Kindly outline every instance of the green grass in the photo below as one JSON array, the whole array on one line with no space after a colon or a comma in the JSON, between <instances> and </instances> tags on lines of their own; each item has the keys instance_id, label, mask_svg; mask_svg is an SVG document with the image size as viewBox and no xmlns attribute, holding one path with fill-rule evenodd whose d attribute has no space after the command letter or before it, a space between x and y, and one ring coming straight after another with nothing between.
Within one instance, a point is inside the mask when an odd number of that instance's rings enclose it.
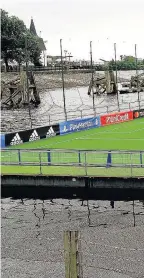
<instances>
[{"instance_id":1,"label":"green grass","mask_svg":"<svg viewBox=\"0 0 144 278\"><path fill-rule=\"evenodd\" d=\"M61 136L58 136L46 139L30 142L15 146L10 147L11 151L2 154L2 161L18 162L18 157L16 149L23 149L21 154L21 162L39 162L39 156L38 152L30 152L23 150L26 149L55 149L56 151L50 155L52 163L79 163L79 157L77 152L73 153L69 152L65 153L60 152L59 149L87 150L144 150L144 117L136 120L128 122L92 129ZM99 168L89 167L87 170L87 174L93 176L144 176L144 168L136 168L131 170L130 168ZM86 173L84 167L68 166L42 166L41 170L43 174L52 175L85 175ZM40 166L2 166L2 173L40 174ZM130 163L140 164L140 156L138 152L132 155L128 154L112 154L112 164L120 163L123 164L127 163L132 164ZM105 164L107 160L107 153L97 153L92 152L87 154L86 159L88 163L94 163ZM47 153L41 153L41 161L47 163L48 160ZM85 154L81 151L81 162L85 163ZM143 155L143 164L144 162L144 153Z\"/></svg>"},{"instance_id":2,"label":"green grass","mask_svg":"<svg viewBox=\"0 0 144 278\"><path fill-rule=\"evenodd\" d=\"M44 174L42 175L62 176L87 176L110 177L144 177L144 168L116 168L101 168L91 167L87 168L87 172L86 172L84 167L80 167L60 166L42 166L40 171L40 166L32 166L34 167L28 166L2 166L2 174L17 174L22 175L20 174L31 175L37 175Z\"/></svg>"},{"instance_id":3,"label":"green grass","mask_svg":"<svg viewBox=\"0 0 144 278\"><path fill-rule=\"evenodd\" d=\"M28 142L21 145L14 146L11 148L24 148L22 149L31 148L65 149L90 150L144 150L144 118L140 118L133 121L112 125L93 129L85 130L86 131L77 132L61 136L58 136L46 139L34 141L35 142Z\"/></svg>"}]
</instances>

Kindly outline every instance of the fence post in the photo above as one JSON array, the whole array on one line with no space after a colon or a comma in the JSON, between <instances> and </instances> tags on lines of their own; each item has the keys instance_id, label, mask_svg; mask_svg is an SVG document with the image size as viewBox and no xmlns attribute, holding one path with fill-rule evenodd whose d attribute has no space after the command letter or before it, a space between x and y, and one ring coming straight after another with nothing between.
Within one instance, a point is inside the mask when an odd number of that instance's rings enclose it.
<instances>
[{"instance_id":1,"label":"fence post","mask_svg":"<svg viewBox=\"0 0 144 278\"><path fill-rule=\"evenodd\" d=\"M87 177L87 160L86 151L85 153L85 173Z\"/></svg>"},{"instance_id":2,"label":"fence post","mask_svg":"<svg viewBox=\"0 0 144 278\"><path fill-rule=\"evenodd\" d=\"M112 162L111 151L108 152L107 161L106 168L108 168L112 166Z\"/></svg>"},{"instance_id":3,"label":"fence post","mask_svg":"<svg viewBox=\"0 0 144 278\"><path fill-rule=\"evenodd\" d=\"M79 166L81 163L81 153L82 152L78 151L78 156Z\"/></svg>"},{"instance_id":4,"label":"fence post","mask_svg":"<svg viewBox=\"0 0 144 278\"><path fill-rule=\"evenodd\" d=\"M21 157L20 148L18 151L18 161L20 165L21 163Z\"/></svg>"},{"instance_id":5,"label":"fence post","mask_svg":"<svg viewBox=\"0 0 144 278\"><path fill-rule=\"evenodd\" d=\"M94 117L96 117L96 110L94 105Z\"/></svg>"},{"instance_id":6,"label":"fence post","mask_svg":"<svg viewBox=\"0 0 144 278\"><path fill-rule=\"evenodd\" d=\"M143 164L142 166L143 163L142 158L142 152L140 150L140 163L142 168Z\"/></svg>"},{"instance_id":7,"label":"fence post","mask_svg":"<svg viewBox=\"0 0 144 278\"><path fill-rule=\"evenodd\" d=\"M42 174L42 170L41 159L41 153L39 151L39 158L40 170L40 174Z\"/></svg>"},{"instance_id":8,"label":"fence post","mask_svg":"<svg viewBox=\"0 0 144 278\"><path fill-rule=\"evenodd\" d=\"M118 111L120 112L121 111L119 101L118 102Z\"/></svg>"},{"instance_id":9,"label":"fence post","mask_svg":"<svg viewBox=\"0 0 144 278\"><path fill-rule=\"evenodd\" d=\"M48 165L51 165L51 153L49 149L48 152Z\"/></svg>"},{"instance_id":10,"label":"fence post","mask_svg":"<svg viewBox=\"0 0 144 278\"><path fill-rule=\"evenodd\" d=\"M131 178L133 174L132 167L132 153L130 154L131 164Z\"/></svg>"},{"instance_id":11,"label":"fence post","mask_svg":"<svg viewBox=\"0 0 144 278\"><path fill-rule=\"evenodd\" d=\"M78 242L79 240L78 235L79 235L78 231L65 231L64 234L64 248L65 266L65 278L71 278L69 277L75 278L80 277L78 278L82 278L83 275L82 270L82 265L79 254L79 247L81 246L78 246L79 242Z\"/></svg>"}]
</instances>

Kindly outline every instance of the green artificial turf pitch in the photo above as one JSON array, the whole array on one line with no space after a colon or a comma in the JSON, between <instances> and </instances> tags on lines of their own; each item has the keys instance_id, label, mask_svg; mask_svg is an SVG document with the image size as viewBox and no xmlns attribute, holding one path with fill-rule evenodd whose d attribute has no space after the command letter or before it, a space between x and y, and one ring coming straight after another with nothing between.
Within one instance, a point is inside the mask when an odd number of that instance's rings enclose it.
<instances>
[{"instance_id":1,"label":"green artificial turf pitch","mask_svg":"<svg viewBox=\"0 0 144 278\"><path fill-rule=\"evenodd\" d=\"M72 154L60 153L58 149L77 150L144 150L144 118L140 118L133 121L118 124L96 128L91 129L79 132L77 132L61 136L58 136L26 143L10 147L12 149L56 149L58 150L52 156L52 162L57 163L74 163L78 162L78 154L76 153ZM144 176L144 168L137 169L123 168L97 168L91 167L87 169L87 175L110 176ZM42 166L42 174L65 175L85 175L85 167L59 166ZM31 173L33 174L40 173L40 166L2 166L2 173ZM140 164L139 154L137 153L132 155L133 156L122 154L115 154L112 158L112 163L132 163ZM87 154L87 163L106 163L107 158L107 154L103 154L98 153L98 155L94 154ZM22 161L26 161L37 162L39 161L38 153L31 153L27 152L23 153ZM18 160L18 156L15 156L15 152L9 156L10 151L6 156L6 158L4 153L1 161L5 161L12 158L14 162ZM43 163L47 161L46 154L42 154L41 158ZM81 153L81 161L84 162L84 157ZM144 162L144 153L143 155L143 164Z\"/></svg>"}]
</instances>

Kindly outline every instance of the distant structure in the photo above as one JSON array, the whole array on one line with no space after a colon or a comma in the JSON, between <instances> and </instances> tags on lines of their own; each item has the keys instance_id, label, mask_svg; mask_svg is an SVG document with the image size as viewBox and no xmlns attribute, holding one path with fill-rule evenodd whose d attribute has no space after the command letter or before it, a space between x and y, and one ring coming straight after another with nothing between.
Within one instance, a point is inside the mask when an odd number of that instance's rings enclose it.
<instances>
[{"instance_id":1,"label":"distant structure","mask_svg":"<svg viewBox=\"0 0 144 278\"><path fill-rule=\"evenodd\" d=\"M50 55L47 55L47 66L51 65L53 66L61 64L61 56L59 55L54 56ZM71 63L70 58L74 57L71 55L67 55L66 57L66 55L62 57L63 59L64 64L68 66L72 64ZM68 60L66 59L69 58Z\"/></svg>"},{"instance_id":2,"label":"distant structure","mask_svg":"<svg viewBox=\"0 0 144 278\"><path fill-rule=\"evenodd\" d=\"M35 36L37 36L39 41L39 45L42 52L43 65L45 66L46 64L46 48L43 38L42 38L39 36L37 34L35 26L33 19L34 18L31 18L30 29L30 33L34 35Z\"/></svg>"}]
</instances>

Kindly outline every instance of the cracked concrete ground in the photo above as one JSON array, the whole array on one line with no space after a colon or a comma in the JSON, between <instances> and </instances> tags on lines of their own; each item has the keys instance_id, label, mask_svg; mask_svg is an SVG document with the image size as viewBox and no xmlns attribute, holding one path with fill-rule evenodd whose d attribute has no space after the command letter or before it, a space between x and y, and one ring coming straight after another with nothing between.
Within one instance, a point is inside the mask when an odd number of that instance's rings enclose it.
<instances>
[{"instance_id":1,"label":"cracked concrete ground","mask_svg":"<svg viewBox=\"0 0 144 278\"><path fill-rule=\"evenodd\" d=\"M2 199L2 278L40 278L65 278L64 252L63 231L68 230L79 230L81 233L81 248L83 272L83 278L131 278L144 278L144 209L143 202L135 201L135 217L136 225L134 228L133 206L133 202L115 202L114 210L111 207L109 201L95 201L65 200L38 200L26 199L22 200Z\"/></svg>"}]
</instances>

